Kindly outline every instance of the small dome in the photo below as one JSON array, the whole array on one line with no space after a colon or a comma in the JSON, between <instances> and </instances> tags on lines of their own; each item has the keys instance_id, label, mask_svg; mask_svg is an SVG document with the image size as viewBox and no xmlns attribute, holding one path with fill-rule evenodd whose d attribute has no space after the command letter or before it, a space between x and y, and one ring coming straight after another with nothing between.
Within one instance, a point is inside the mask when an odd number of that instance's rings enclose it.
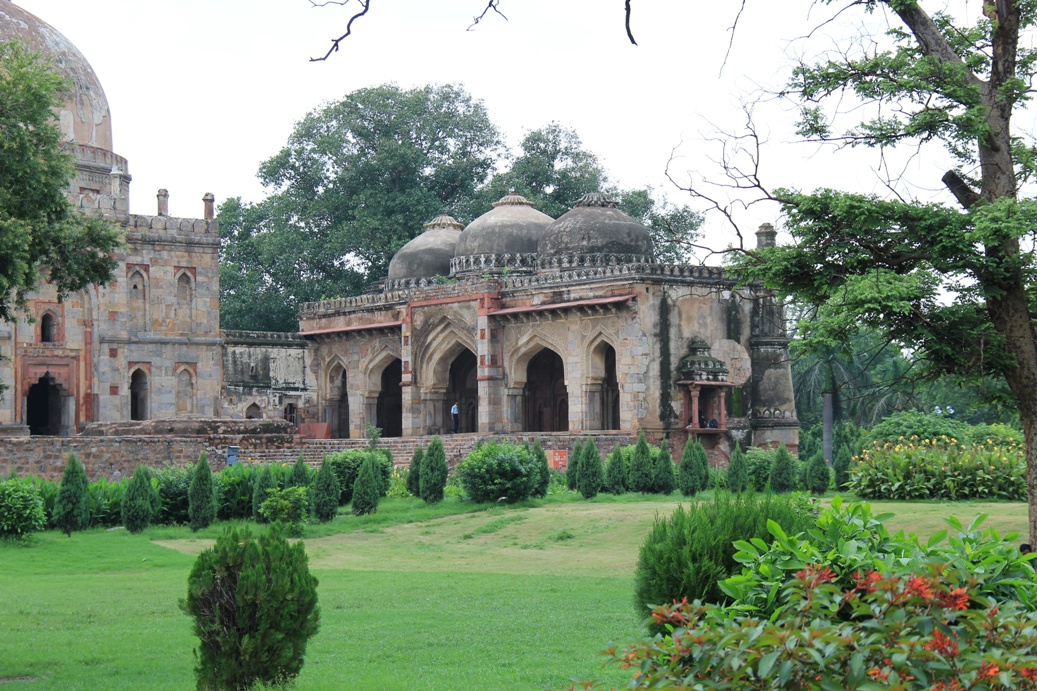
<instances>
[{"instance_id":1,"label":"small dome","mask_svg":"<svg viewBox=\"0 0 1037 691\"><path fill-rule=\"evenodd\" d=\"M528 254L536 253L545 229L554 220L549 216L535 209L529 200L513 192L509 193L493 204L493 209L477 218L466 227L459 238L455 254L459 257L475 255Z\"/></svg>"},{"instance_id":2,"label":"small dome","mask_svg":"<svg viewBox=\"0 0 1037 691\"><path fill-rule=\"evenodd\" d=\"M653 244L647 228L617 208L619 202L602 193L592 193L584 196L575 204L573 209L564 214L547 227L538 248L538 261L543 268L553 259L567 256L608 255L618 256L622 262L652 260L654 256Z\"/></svg>"},{"instance_id":3,"label":"small dome","mask_svg":"<svg viewBox=\"0 0 1037 691\"><path fill-rule=\"evenodd\" d=\"M83 55L70 41L54 28L13 3L0 1L0 42L18 40L28 44L32 50L50 58L58 72L69 79L72 83L66 104L55 111L64 140L112 152L112 133L109 106L100 82L92 67Z\"/></svg>"},{"instance_id":4,"label":"small dome","mask_svg":"<svg viewBox=\"0 0 1037 691\"><path fill-rule=\"evenodd\" d=\"M463 226L453 218L447 215L440 215L424 225L424 232L407 243L395 254L390 263L388 278L391 280L440 276L448 276L450 272L450 261L454 255L454 249L462 230Z\"/></svg>"}]
</instances>

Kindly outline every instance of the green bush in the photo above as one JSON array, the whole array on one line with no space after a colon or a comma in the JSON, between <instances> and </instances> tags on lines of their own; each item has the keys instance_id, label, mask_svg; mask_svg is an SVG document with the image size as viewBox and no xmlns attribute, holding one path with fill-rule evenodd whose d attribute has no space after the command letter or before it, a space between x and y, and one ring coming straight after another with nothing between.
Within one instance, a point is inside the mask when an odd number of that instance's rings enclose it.
<instances>
[{"instance_id":1,"label":"green bush","mask_svg":"<svg viewBox=\"0 0 1037 691\"><path fill-rule=\"evenodd\" d=\"M149 473L144 470L144 466L137 466L125 492L121 505L122 524L130 533L139 533L149 526L154 517L154 512L150 488Z\"/></svg>"},{"instance_id":2,"label":"green bush","mask_svg":"<svg viewBox=\"0 0 1037 691\"><path fill-rule=\"evenodd\" d=\"M581 441L577 439L574 447L567 460L566 473L566 480L567 488L572 491L579 491L579 478L580 468L584 451L584 446Z\"/></svg>"},{"instance_id":3,"label":"green bush","mask_svg":"<svg viewBox=\"0 0 1037 691\"><path fill-rule=\"evenodd\" d=\"M776 449L766 449L758 447L751 447L745 451L751 488L758 493L768 489Z\"/></svg>"},{"instance_id":4,"label":"green bush","mask_svg":"<svg viewBox=\"0 0 1037 691\"><path fill-rule=\"evenodd\" d=\"M376 512L381 492L380 473L377 467L379 460L375 454L368 454L360 468L355 481L352 495L351 510L354 515L359 516L370 514Z\"/></svg>"},{"instance_id":5,"label":"green bush","mask_svg":"<svg viewBox=\"0 0 1037 691\"><path fill-rule=\"evenodd\" d=\"M416 447L411 459L406 482L407 490L410 494L416 497L420 496L420 467L424 454L424 449L419 446Z\"/></svg>"},{"instance_id":6,"label":"green bush","mask_svg":"<svg viewBox=\"0 0 1037 691\"><path fill-rule=\"evenodd\" d=\"M309 487L311 480L311 471L305 460L304 456L301 452L297 458L295 464L293 465L291 475L287 486L294 486Z\"/></svg>"},{"instance_id":7,"label":"green bush","mask_svg":"<svg viewBox=\"0 0 1037 691\"><path fill-rule=\"evenodd\" d=\"M110 528L122 525L122 504L129 481L128 477L117 481L111 481L103 477L88 485L88 502L90 517L90 527L103 527Z\"/></svg>"},{"instance_id":8,"label":"green bush","mask_svg":"<svg viewBox=\"0 0 1037 691\"><path fill-rule=\"evenodd\" d=\"M751 489L751 481L748 464L745 456L741 449L740 444L736 444L734 451L732 453L726 475L727 487L731 492L740 493Z\"/></svg>"},{"instance_id":9,"label":"green bush","mask_svg":"<svg viewBox=\"0 0 1037 691\"><path fill-rule=\"evenodd\" d=\"M912 410L907 410L894 413L872 428L865 441L865 445L889 442L910 441L912 437L917 437L917 440L934 439L945 437L961 441L968 436L968 425L948 417L937 415L931 415Z\"/></svg>"},{"instance_id":10,"label":"green bush","mask_svg":"<svg viewBox=\"0 0 1037 691\"><path fill-rule=\"evenodd\" d=\"M739 564L735 559L734 541L769 537L767 522L774 521L792 535L806 530L815 524L813 513L800 497L747 494L732 495L726 492L717 492L712 500L678 507L669 519L658 517L641 547L635 574L635 601L639 614L647 615L653 606L686 598L719 603L727 598L719 583L737 571Z\"/></svg>"},{"instance_id":11,"label":"green bush","mask_svg":"<svg viewBox=\"0 0 1037 691\"><path fill-rule=\"evenodd\" d=\"M428 503L437 503L443 499L448 473L448 467L442 441L437 434L428 446L420 467L419 487L421 499Z\"/></svg>"},{"instance_id":12,"label":"green bush","mask_svg":"<svg viewBox=\"0 0 1037 691\"><path fill-rule=\"evenodd\" d=\"M58 528L71 537L71 532L86 529L90 523L90 511L88 491L88 481L84 468L74 455L70 453L61 481L55 509L55 523Z\"/></svg>"},{"instance_id":13,"label":"green bush","mask_svg":"<svg viewBox=\"0 0 1037 691\"><path fill-rule=\"evenodd\" d=\"M608 457L605 470L604 491L616 495L625 493L627 489L628 468L621 448L617 446Z\"/></svg>"},{"instance_id":14,"label":"green bush","mask_svg":"<svg viewBox=\"0 0 1037 691\"><path fill-rule=\"evenodd\" d=\"M386 449L368 449L342 451L330 455L329 459L338 480L341 492L340 505L345 505L351 502L353 489L360 469L363 463L369 455L376 457L376 464L379 496L385 496L389 486L393 469L391 453Z\"/></svg>"},{"instance_id":15,"label":"green bush","mask_svg":"<svg viewBox=\"0 0 1037 691\"><path fill-rule=\"evenodd\" d=\"M579 477L579 490L584 499L590 499L596 496L604 483L604 471L599 451L591 438L588 438L581 455ZM672 469L670 473L672 483Z\"/></svg>"},{"instance_id":16,"label":"green bush","mask_svg":"<svg viewBox=\"0 0 1037 691\"><path fill-rule=\"evenodd\" d=\"M34 532L43 530L47 524L43 500L38 489L29 482L14 479L0 482L0 538L22 539Z\"/></svg>"},{"instance_id":17,"label":"green bush","mask_svg":"<svg viewBox=\"0 0 1037 691\"><path fill-rule=\"evenodd\" d=\"M168 466L157 472L156 477L161 503L161 508L157 523L169 525L174 524L181 525L189 522L189 505L188 496L193 474L193 468Z\"/></svg>"},{"instance_id":18,"label":"green bush","mask_svg":"<svg viewBox=\"0 0 1037 691\"><path fill-rule=\"evenodd\" d=\"M536 497L542 497L546 496L551 479L550 469L547 456L538 439L533 444L532 450L536 463L538 474L531 496Z\"/></svg>"},{"instance_id":19,"label":"green bush","mask_svg":"<svg viewBox=\"0 0 1037 691\"><path fill-rule=\"evenodd\" d=\"M154 474L150 467L140 464L135 472L142 472L146 481L146 488L148 491L149 500L152 508L152 522L156 521L161 511L161 499L158 488L158 484Z\"/></svg>"},{"instance_id":20,"label":"green bush","mask_svg":"<svg viewBox=\"0 0 1037 691\"><path fill-rule=\"evenodd\" d=\"M629 477L628 486L631 492L651 493L654 489L654 461L643 431L640 431L637 442L630 453L628 465L629 469Z\"/></svg>"},{"instance_id":21,"label":"green bush","mask_svg":"<svg viewBox=\"0 0 1037 691\"><path fill-rule=\"evenodd\" d=\"M196 560L189 576L187 597L179 602L181 609L193 619L193 630L198 639L196 678L199 689L248 689L259 683L274 685L283 684L295 678L302 668L308 639L318 631L317 580L310 573L303 543L289 544L275 523L267 535L254 539L248 529L231 529L218 538L214 546L202 552Z\"/></svg>"},{"instance_id":22,"label":"green bush","mask_svg":"<svg viewBox=\"0 0 1037 691\"><path fill-rule=\"evenodd\" d=\"M697 439L689 435L683 450L678 476L679 487L683 496L690 497L701 491L706 490L709 468L707 454L704 448Z\"/></svg>"},{"instance_id":23,"label":"green bush","mask_svg":"<svg viewBox=\"0 0 1037 691\"><path fill-rule=\"evenodd\" d=\"M967 445L993 445L1002 447L1017 446L1023 445L1025 440L1022 431L1008 425L1000 423L972 425L967 428L965 437L962 441Z\"/></svg>"},{"instance_id":24,"label":"green bush","mask_svg":"<svg viewBox=\"0 0 1037 691\"><path fill-rule=\"evenodd\" d=\"M772 491L782 493L796 490L798 486L798 476L796 463L786 448L782 443L774 454L774 460L771 470L769 485Z\"/></svg>"},{"instance_id":25,"label":"green bush","mask_svg":"<svg viewBox=\"0 0 1037 691\"><path fill-rule=\"evenodd\" d=\"M833 463L834 479L835 487L836 491L845 491L850 480L851 453L848 446L844 444L839 446L834 455Z\"/></svg>"},{"instance_id":26,"label":"green bush","mask_svg":"<svg viewBox=\"0 0 1037 691\"><path fill-rule=\"evenodd\" d=\"M653 462L654 466L653 491L658 494L667 495L671 494L674 490L676 486L676 480L674 466L671 455L669 451L668 444L664 442L661 447L660 452Z\"/></svg>"},{"instance_id":27,"label":"green bush","mask_svg":"<svg viewBox=\"0 0 1037 691\"><path fill-rule=\"evenodd\" d=\"M214 492L217 497L217 517L221 520L248 520L254 518L253 505L254 485L261 471L259 467L241 463L236 463L225 468L220 472L214 475Z\"/></svg>"},{"instance_id":28,"label":"green bush","mask_svg":"<svg viewBox=\"0 0 1037 691\"><path fill-rule=\"evenodd\" d=\"M308 488L303 486L291 486L283 488L272 487L268 490L267 495L260 508L262 515L271 523L281 523L288 535L301 538L309 510Z\"/></svg>"},{"instance_id":29,"label":"green bush","mask_svg":"<svg viewBox=\"0 0 1037 691\"><path fill-rule=\"evenodd\" d=\"M816 452L805 466L804 480L803 484L804 490L817 495L822 495L827 492L831 481L831 471L821 452Z\"/></svg>"},{"instance_id":30,"label":"green bush","mask_svg":"<svg viewBox=\"0 0 1037 691\"><path fill-rule=\"evenodd\" d=\"M313 508L316 519L320 522L327 522L333 520L336 516L341 492L336 477L329 459L325 457L317 474L314 486L313 499Z\"/></svg>"},{"instance_id":31,"label":"green bush","mask_svg":"<svg viewBox=\"0 0 1037 691\"><path fill-rule=\"evenodd\" d=\"M471 451L456 469L456 474L468 497L475 503L504 501L512 503L527 499L540 482L540 469L533 451L526 446L503 442L491 441Z\"/></svg>"},{"instance_id":32,"label":"green bush","mask_svg":"<svg viewBox=\"0 0 1037 691\"><path fill-rule=\"evenodd\" d=\"M189 524L192 531L196 531L207 527L215 520L216 512L216 502L213 487L212 473L207 458L207 454L203 451L195 468L189 491Z\"/></svg>"},{"instance_id":33,"label":"green bush","mask_svg":"<svg viewBox=\"0 0 1037 691\"><path fill-rule=\"evenodd\" d=\"M262 467L258 472L253 489L252 500L253 520L259 523L265 523L266 519L261 510L262 505L266 500L270 490L278 487L273 475L271 465L267 464Z\"/></svg>"}]
</instances>

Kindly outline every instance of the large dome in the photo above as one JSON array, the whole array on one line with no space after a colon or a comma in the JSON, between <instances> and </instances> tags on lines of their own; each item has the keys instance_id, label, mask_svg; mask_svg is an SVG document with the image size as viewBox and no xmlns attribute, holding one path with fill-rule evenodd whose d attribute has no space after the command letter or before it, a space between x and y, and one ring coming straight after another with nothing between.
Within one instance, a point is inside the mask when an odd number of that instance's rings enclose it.
<instances>
[{"instance_id":1,"label":"large dome","mask_svg":"<svg viewBox=\"0 0 1037 691\"><path fill-rule=\"evenodd\" d=\"M592 193L584 196L575 204L573 209L564 214L547 227L538 247L538 263L541 268L552 268L559 260L569 263L577 257L606 256L610 262L628 263L654 260L654 251L650 235L644 226L617 208L617 201L602 193Z\"/></svg>"},{"instance_id":2,"label":"large dome","mask_svg":"<svg viewBox=\"0 0 1037 691\"><path fill-rule=\"evenodd\" d=\"M51 26L9 1L0 0L0 41L19 40L26 43L34 50L51 59L55 68L72 81L72 88L66 104L57 110L57 118L65 140L78 144L112 151L112 134L109 106L100 82L87 60L71 42Z\"/></svg>"},{"instance_id":3,"label":"large dome","mask_svg":"<svg viewBox=\"0 0 1037 691\"><path fill-rule=\"evenodd\" d=\"M546 227L554 220L549 216L535 209L529 200L513 192L492 203L493 209L477 218L466 227L459 238L455 254L459 257L478 255L532 254L537 252L538 245Z\"/></svg>"},{"instance_id":4,"label":"large dome","mask_svg":"<svg viewBox=\"0 0 1037 691\"><path fill-rule=\"evenodd\" d=\"M392 280L433 277L438 275L446 277L450 271L450 262L454 255L454 249L463 226L453 218L447 215L440 215L423 226L424 232L407 243L394 255L389 266L388 278Z\"/></svg>"}]
</instances>

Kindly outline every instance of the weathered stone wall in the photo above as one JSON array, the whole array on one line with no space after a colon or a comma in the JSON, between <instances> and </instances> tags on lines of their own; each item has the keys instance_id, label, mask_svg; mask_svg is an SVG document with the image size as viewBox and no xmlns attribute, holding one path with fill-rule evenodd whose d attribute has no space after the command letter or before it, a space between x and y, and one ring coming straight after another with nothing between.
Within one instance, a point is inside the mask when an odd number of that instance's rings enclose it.
<instances>
[{"instance_id":1,"label":"weathered stone wall","mask_svg":"<svg viewBox=\"0 0 1037 691\"><path fill-rule=\"evenodd\" d=\"M293 333L280 333L237 331L224 331L222 411L223 417L235 419L256 418L285 418L296 424L318 420L316 377L311 367L313 355L306 340Z\"/></svg>"}]
</instances>

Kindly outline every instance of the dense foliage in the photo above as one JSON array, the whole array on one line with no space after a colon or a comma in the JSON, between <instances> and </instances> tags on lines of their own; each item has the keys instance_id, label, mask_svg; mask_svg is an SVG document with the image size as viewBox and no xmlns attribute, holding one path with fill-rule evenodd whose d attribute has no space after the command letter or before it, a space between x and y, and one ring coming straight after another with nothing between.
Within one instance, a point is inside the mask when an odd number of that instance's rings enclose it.
<instances>
[{"instance_id":1,"label":"dense foliage","mask_svg":"<svg viewBox=\"0 0 1037 691\"><path fill-rule=\"evenodd\" d=\"M413 496L420 496L420 468L422 460L424 456L425 450L419 446L415 448L408 469L406 484L407 491Z\"/></svg>"},{"instance_id":2,"label":"dense foliage","mask_svg":"<svg viewBox=\"0 0 1037 691\"><path fill-rule=\"evenodd\" d=\"M689 435L683 450L678 476L679 487L683 496L690 497L701 491L705 490L707 485L709 464L706 452L699 441Z\"/></svg>"},{"instance_id":3,"label":"dense foliage","mask_svg":"<svg viewBox=\"0 0 1037 691\"><path fill-rule=\"evenodd\" d=\"M539 440L536 440L532 447L538 474L531 496L536 497L542 497L546 496L550 484L551 478L550 469L547 456Z\"/></svg>"},{"instance_id":4,"label":"dense foliage","mask_svg":"<svg viewBox=\"0 0 1037 691\"><path fill-rule=\"evenodd\" d=\"M69 536L74 531L86 529L90 523L90 509L88 493L89 485L85 470L75 455L70 453L62 477L55 507L54 520L57 527Z\"/></svg>"},{"instance_id":5,"label":"dense foliage","mask_svg":"<svg viewBox=\"0 0 1037 691\"><path fill-rule=\"evenodd\" d=\"M214 492L212 474L207 458L207 454L203 451L194 471L189 491L188 502L189 525L194 532L207 527L216 519L216 498Z\"/></svg>"},{"instance_id":6,"label":"dense foliage","mask_svg":"<svg viewBox=\"0 0 1037 691\"><path fill-rule=\"evenodd\" d=\"M750 484L751 480L748 466L745 455L742 451L740 444L736 444L735 448L732 452L726 474L726 488L735 493L739 493L750 489Z\"/></svg>"},{"instance_id":7,"label":"dense foliage","mask_svg":"<svg viewBox=\"0 0 1037 691\"><path fill-rule=\"evenodd\" d=\"M313 494L313 513L318 522L328 522L336 517L341 492L336 475L328 458L324 458L315 480Z\"/></svg>"},{"instance_id":8,"label":"dense foliage","mask_svg":"<svg viewBox=\"0 0 1037 691\"><path fill-rule=\"evenodd\" d=\"M654 488L654 470L655 466L651 452L643 431L641 431L637 441L630 453L628 464L629 473L628 482L628 490L635 492L651 493Z\"/></svg>"},{"instance_id":9,"label":"dense foliage","mask_svg":"<svg viewBox=\"0 0 1037 691\"><path fill-rule=\"evenodd\" d=\"M661 447L658 455L654 458L653 465L653 492L664 495L668 495L672 493L676 486L676 480L674 464L669 450L668 443L664 441Z\"/></svg>"},{"instance_id":10,"label":"dense foliage","mask_svg":"<svg viewBox=\"0 0 1037 691\"><path fill-rule=\"evenodd\" d=\"M152 521L156 514L152 499L150 474L145 470L145 466L139 466L135 469L134 474L127 487L121 504L122 524L130 533L138 533L143 531Z\"/></svg>"},{"instance_id":11,"label":"dense foliage","mask_svg":"<svg viewBox=\"0 0 1037 691\"><path fill-rule=\"evenodd\" d=\"M475 502L502 502L512 503L528 499L541 482L541 467L535 454L528 446L495 441L491 441L472 450L456 468L456 474L468 497Z\"/></svg>"},{"instance_id":12,"label":"dense foliage","mask_svg":"<svg viewBox=\"0 0 1037 691\"><path fill-rule=\"evenodd\" d=\"M309 514L309 500L307 487L294 485L283 488L274 487L268 490L267 495L260 508L262 514L268 521L282 524L286 533L290 536L301 537Z\"/></svg>"},{"instance_id":13,"label":"dense foliage","mask_svg":"<svg viewBox=\"0 0 1037 691\"><path fill-rule=\"evenodd\" d=\"M386 449L370 448L365 449L347 450L331 454L328 459L338 480L341 493L340 498L340 505L345 505L352 502L353 489L361 467L369 455L375 458L377 489L379 496L384 496L388 488L393 468L391 452Z\"/></svg>"},{"instance_id":14,"label":"dense foliage","mask_svg":"<svg viewBox=\"0 0 1037 691\"><path fill-rule=\"evenodd\" d=\"M0 482L0 538L23 538L46 527L46 517L43 500L38 489L30 484L13 479Z\"/></svg>"},{"instance_id":15,"label":"dense foliage","mask_svg":"<svg viewBox=\"0 0 1037 691\"><path fill-rule=\"evenodd\" d=\"M796 463L784 445L780 445L775 453L769 480L769 485L772 490L779 493L792 491L798 488L799 483Z\"/></svg>"},{"instance_id":16,"label":"dense foliage","mask_svg":"<svg viewBox=\"0 0 1037 691\"><path fill-rule=\"evenodd\" d=\"M822 495L828 491L831 480L831 470L824 458L824 456L819 452L813 455L805 465L803 487L805 490L817 495Z\"/></svg>"},{"instance_id":17,"label":"dense foliage","mask_svg":"<svg viewBox=\"0 0 1037 691\"><path fill-rule=\"evenodd\" d=\"M351 501L351 510L353 515L360 516L373 513L377 510L379 499L382 493L382 484L378 467L379 455L368 453L361 464L354 483Z\"/></svg>"},{"instance_id":18,"label":"dense foliage","mask_svg":"<svg viewBox=\"0 0 1037 691\"><path fill-rule=\"evenodd\" d=\"M627 491L627 482L629 473L624 455L621 449L618 446L609 454L605 469L604 491L614 495L622 494Z\"/></svg>"},{"instance_id":19,"label":"dense foliage","mask_svg":"<svg viewBox=\"0 0 1037 691\"><path fill-rule=\"evenodd\" d=\"M565 475L566 479L567 488L572 491L579 491L579 484L580 468L584 451L584 444L577 438L573 449L568 456Z\"/></svg>"},{"instance_id":20,"label":"dense foliage","mask_svg":"<svg viewBox=\"0 0 1037 691\"><path fill-rule=\"evenodd\" d=\"M448 467L442 441L437 434L427 448L420 467L420 498L428 503L437 503L443 499L448 473Z\"/></svg>"},{"instance_id":21,"label":"dense foliage","mask_svg":"<svg viewBox=\"0 0 1037 691\"><path fill-rule=\"evenodd\" d=\"M260 509L268 496L269 491L278 486L274 478L272 469L270 465L264 465L262 469L260 470L253 486L252 497L253 520L259 523L266 522L266 518Z\"/></svg>"},{"instance_id":22,"label":"dense foliage","mask_svg":"<svg viewBox=\"0 0 1037 691\"><path fill-rule=\"evenodd\" d=\"M604 471L600 454L592 438L587 438L580 461L580 468L578 481L579 485L578 490L585 499L590 499L596 496L601 489L604 482ZM672 469L670 475L672 480Z\"/></svg>"}]
</instances>

